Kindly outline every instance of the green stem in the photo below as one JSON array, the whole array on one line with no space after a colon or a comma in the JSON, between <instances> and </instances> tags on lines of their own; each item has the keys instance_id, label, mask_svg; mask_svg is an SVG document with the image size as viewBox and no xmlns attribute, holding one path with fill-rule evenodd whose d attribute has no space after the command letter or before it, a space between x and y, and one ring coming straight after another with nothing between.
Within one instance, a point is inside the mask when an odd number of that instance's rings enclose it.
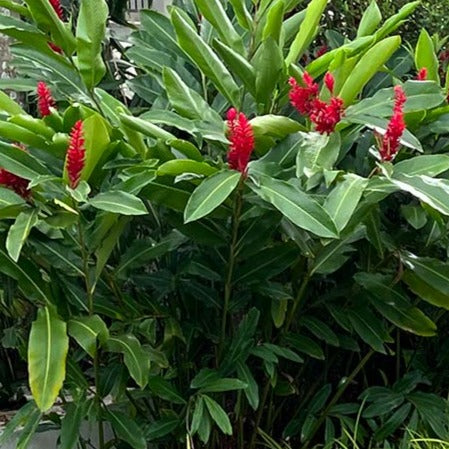
<instances>
[{"instance_id":1,"label":"green stem","mask_svg":"<svg viewBox=\"0 0 449 449\"><path fill-rule=\"evenodd\" d=\"M221 336L218 357L220 360L222 353L224 344L226 337L226 333L229 309L230 301L232 293L232 285L234 269L235 265L238 235L239 225L243 202L243 195L244 177L242 176L239 183L234 204L232 223L232 234L228 262L228 267L224 291L224 302L221 329Z\"/></svg>"},{"instance_id":2,"label":"green stem","mask_svg":"<svg viewBox=\"0 0 449 449\"><path fill-rule=\"evenodd\" d=\"M86 248L84 234L80 217L78 224L79 241L82 257L84 274L89 316L93 316L94 312L93 287L92 289L89 268L89 255ZM99 349L97 346L95 353L93 362L94 366L95 397L95 401L97 406L98 418L99 449L104 449L105 445L103 421L101 416L102 400L98 390L99 383Z\"/></svg>"},{"instance_id":3,"label":"green stem","mask_svg":"<svg viewBox=\"0 0 449 449\"><path fill-rule=\"evenodd\" d=\"M287 333L290 328L295 317L298 309L305 295L310 278L309 274L306 274L302 281L301 285L299 289L287 320L285 328L285 333Z\"/></svg>"},{"instance_id":4,"label":"green stem","mask_svg":"<svg viewBox=\"0 0 449 449\"><path fill-rule=\"evenodd\" d=\"M372 348L361 360L346 380L340 387L335 394L319 418L316 422L312 430L308 439L302 447L301 449L307 449L313 438L322 425L333 406L337 403L348 387L354 379L363 368L375 352Z\"/></svg>"},{"instance_id":5,"label":"green stem","mask_svg":"<svg viewBox=\"0 0 449 449\"><path fill-rule=\"evenodd\" d=\"M252 435L250 445L249 443L248 449L255 449L256 442L259 428L266 402L268 397L270 386L270 380L268 379L264 388L263 394L262 396L262 400L259 407L254 426L254 430Z\"/></svg>"}]
</instances>

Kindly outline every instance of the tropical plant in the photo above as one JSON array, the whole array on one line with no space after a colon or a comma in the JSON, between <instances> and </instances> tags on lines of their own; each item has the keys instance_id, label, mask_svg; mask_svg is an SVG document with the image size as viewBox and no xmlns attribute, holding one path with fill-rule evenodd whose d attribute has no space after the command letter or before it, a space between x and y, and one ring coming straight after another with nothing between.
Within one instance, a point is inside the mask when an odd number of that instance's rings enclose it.
<instances>
[{"instance_id":1,"label":"tropical plant","mask_svg":"<svg viewBox=\"0 0 449 449\"><path fill-rule=\"evenodd\" d=\"M100 448L192 447L229 448L337 446L336 441L368 447L391 444L415 431L441 440L449 439L448 401L437 393L447 391L448 381L431 379L420 355L447 320L449 277L447 266L448 156L446 92L434 78L434 45L423 35L416 52L416 68L412 69L397 30L419 5L414 1L383 22L375 7L366 10L356 36L307 63L302 57L314 43L328 0L312 0L305 11L293 13L299 0L222 1L216 0L177 1L168 17L146 10L125 57L138 74L126 84L143 102L134 110L107 92L107 67L102 54L108 10L104 0L81 0L79 15L70 19L55 0L25 0L23 4L4 2L11 10L20 10L24 20L1 18L2 32L18 40L13 50L23 75L36 84L40 119L30 115L4 93L0 94L0 212L1 222L0 271L8 283L2 293L33 314L27 345L28 379L33 399L19 411L0 438L0 445L22 424L17 447L24 448L42 421L49 420L61 429L61 448L95 446L79 433L84 419L97 424ZM58 397L64 414L50 412ZM106 442L105 425L112 428L113 438ZM23 339L14 346L25 356ZM28 333L27 319L20 326Z\"/></svg>"}]
</instances>

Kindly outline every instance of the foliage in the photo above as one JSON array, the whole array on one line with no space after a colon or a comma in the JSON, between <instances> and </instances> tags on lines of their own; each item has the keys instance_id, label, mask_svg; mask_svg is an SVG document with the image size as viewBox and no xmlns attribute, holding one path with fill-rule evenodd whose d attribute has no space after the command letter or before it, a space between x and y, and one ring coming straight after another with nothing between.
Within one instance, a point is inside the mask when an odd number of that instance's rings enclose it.
<instances>
[{"instance_id":1,"label":"foliage","mask_svg":"<svg viewBox=\"0 0 449 449\"><path fill-rule=\"evenodd\" d=\"M294 12L300 1L280 0L253 2L208 0L178 1L168 17L146 10L123 59L137 74L126 82L140 107L132 108L108 92L113 77L103 51L106 35L107 5L101 0L82 0L78 17L62 22L44 0L24 0L23 20L0 17L2 32L18 40L13 49L20 72L29 85L44 80L56 96L57 109L46 95L42 118L31 117L5 94L0 95L0 164L5 181L0 189L0 269L6 318L14 306L21 325L3 335L27 362L33 400L21 408L0 439L0 445L21 425L18 447L24 448L42 421L48 420L61 429L61 448L89 445L79 434L84 419L98 426L99 448L194 447L336 447L409 447L415 433L442 440L449 439L447 388L447 341L439 333L447 324L449 273L447 268L449 199L448 106L444 75L441 80L434 44L424 30L413 54L401 47L399 28L419 4L413 2L383 22L372 8L367 11L357 34L315 59L307 61L328 1L312 0L306 11ZM407 127L392 161L381 160L377 140L390 129L398 130L404 117ZM289 105L290 82L301 90L305 79L312 93L307 118ZM64 416L52 413L52 404L60 397ZM408 97L404 107L392 98L398 90ZM427 69L428 81L414 80L417 70ZM105 442L105 424L112 426L114 439ZM255 152L249 165L238 152ZM331 107L344 106L343 117ZM17 179L30 181L19 190ZM323 117L330 120L320 134Z\"/></svg>"}]
</instances>

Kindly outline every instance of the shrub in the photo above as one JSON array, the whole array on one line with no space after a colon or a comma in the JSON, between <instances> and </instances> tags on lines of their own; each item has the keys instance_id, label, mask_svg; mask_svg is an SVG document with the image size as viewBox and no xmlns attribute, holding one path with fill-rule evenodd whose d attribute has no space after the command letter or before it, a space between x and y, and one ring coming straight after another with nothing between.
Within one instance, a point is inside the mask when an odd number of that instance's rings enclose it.
<instances>
[{"instance_id":1,"label":"shrub","mask_svg":"<svg viewBox=\"0 0 449 449\"><path fill-rule=\"evenodd\" d=\"M1 17L2 31L18 40L14 48L19 69L38 85L39 119L31 116L5 94L0 95L0 156L1 272L9 287L2 290L13 304L25 303L33 313L17 332L30 332L27 344L19 339L15 345L22 356L27 353L28 379L34 400L23 406L0 439L4 442L15 428L24 423L19 439L22 448L44 418L61 428L61 447L85 445L78 431L85 418L98 425L99 447L146 448L148 442L159 447L277 447L284 442L300 448L354 441L363 447L392 443L402 435L401 448L410 443L410 431L448 439L447 401L437 393L447 390L447 381L432 378L432 345L429 341L445 323L449 285L447 266L448 169L446 126L449 111L445 89L441 87L433 42L424 30L416 49L413 69L402 53L398 29L418 5L413 1L383 23L374 10L367 11L357 37L309 62L301 59L314 41L327 0L312 0L306 12L293 13L299 1L264 1L254 7L232 0L225 11L220 0L178 1L168 18L151 11L142 13L142 27L133 34L124 62L133 66L136 74L127 85L144 102L134 110L106 91L111 75L101 53L108 14L105 1L82 0L78 17L59 16L47 0L26 0L21 13L28 21ZM49 412L58 397L62 401L63 416ZM104 423L111 425L115 439L105 442ZM444 366L444 350L437 361Z\"/></svg>"}]
</instances>

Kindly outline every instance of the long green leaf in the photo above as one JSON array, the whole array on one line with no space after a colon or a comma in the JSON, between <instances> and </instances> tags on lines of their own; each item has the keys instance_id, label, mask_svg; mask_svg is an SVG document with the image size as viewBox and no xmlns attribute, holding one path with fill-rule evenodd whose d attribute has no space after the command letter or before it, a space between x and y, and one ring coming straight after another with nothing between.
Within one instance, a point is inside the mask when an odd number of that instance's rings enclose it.
<instances>
[{"instance_id":1,"label":"long green leaf","mask_svg":"<svg viewBox=\"0 0 449 449\"><path fill-rule=\"evenodd\" d=\"M241 177L239 172L224 170L212 175L200 184L193 193L189 199L184 214L184 221L187 223L197 220L207 215L223 203L229 196L236 187Z\"/></svg>"},{"instance_id":2,"label":"long green leaf","mask_svg":"<svg viewBox=\"0 0 449 449\"><path fill-rule=\"evenodd\" d=\"M221 406L217 402L211 398L205 395L202 396L202 397L211 417L215 422L224 434L228 435L232 435L232 426L228 416Z\"/></svg>"},{"instance_id":3,"label":"long green leaf","mask_svg":"<svg viewBox=\"0 0 449 449\"><path fill-rule=\"evenodd\" d=\"M327 4L327 0L311 0L307 8L306 14L295 39L291 46L285 61L287 66L298 61L312 42L318 30L319 23Z\"/></svg>"},{"instance_id":4,"label":"long green leaf","mask_svg":"<svg viewBox=\"0 0 449 449\"><path fill-rule=\"evenodd\" d=\"M97 315L90 316L71 319L68 323L68 332L71 337L75 339L80 346L92 357L94 357L97 349L97 338L101 343L105 343L108 340L109 334L107 326L101 318Z\"/></svg>"},{"instance_id":5,"label":"long green leaf","mask_svg":"<svg viewBox=\"0 0 449 449\"><path fill-rule=\"evenodd\" d=\"M82 0L79 12L76 32L77 46L77 61L79 69L87 88L91 89L97 85L102 79L106 73L106 67L102 58L102 44L105 34L108 15L108 7L105 0Z\"/></svg>"},{"instance_id":6,"label":"long green leaf","mask_svg":"<svg viewBox=\"0 0 449 449\"><path fill-rule=\"evenodd\" d=\"M171 13L172 22L174 26L179 44L186 54L193 62L214 84L222 94L232 105L237 106L239 103L239 89L230 73L221 61L208 45L198 34L186 13L178 8L172 8Z\"/></svg>"},{"instance_id":7,"label":"long green leaf","mask_svg":"<svg viewBox=\"0 0 449 449\"><path fill-rule=\"evenodd\" d=\"M59 449L76 449L80 437L81 429L81 425L86 413L87 404L85 400L78 400L77 402L68 404L65 410L65 415L62 421L61 429L60 444Z\"/></svg>"},{"instance_id":8,"label":"long green leaf","mask_svg":"<svg viewBox=\"0 0 449 449\"><path fill-rule=\"evenodd\" d=\"M109 410L107 411L107 415L112 426L114 430L117 434L118 438L124 441L129 444L131 448L136 449L147 449L147 446L142 429L137 425L137 423L128 416L121 412Z\"/></svg>"},{"instance_id":9,"label":"long green leaf","mask_svg":"<svg viewBox=\"0 0 449 449\"><path fill-rule=\"evenodd\" d=\"M351 74L347 79L342 88L339 96L343 99L345 104L348 105L352 104L363 88L390 58L394 52L398 49L401 43L401 38L398 36L393 36L385 39L379 42L365 53L355 67Z\"/></svg>"},{"instance_id":10,"label":"long green leaf","mask_svg":"<svg viewBox=\"0 0 449 449\"><path fill-rule=\"evenodd\" d=\"M324 209L314 200L310 196L289 184L283 181L263 177L260 181L260 187L250 186L263 200L270 202L274 206L289 219L300 228L305 229L321 237L334 238L338 238L338 231L332 219Z\"/></svg>"},{"instance_id":11,"label":"long green leaf","mask_svg":"<svg viewBox=\"0 0 449 449\"><path fill-rule=\"evenodd\" d=\"M51 306L47 306L38 310L37 319L32 324L28 347L28 362L29 380L31 391L38 407L44 412L48 411L54 403L62 387L65 376L66 368L66 358L68 350L69 342L66 330L66 323L61 320Z\"/></svg>"},{"instance_id":12,"label":"long green leaf","mask_svg":"<svg viewBox=\"0 0 449 449\"><path fill-rule=\"evenodd\" d=\"M102 192L89 201L90 205L98 209L123 215L143 215L147 214L147 210L143 202L137 197L128 193L119 191Z\"/></svg>"},{"instance_id":13,"label":"long green leaf","mask_svg":"<svg viewBox=\"0 0 449 449\"><path fill-rule=\"evenodd\" d=\"M30 209L19 214L14 224L10 227L6 242L6 248L10 257L16 262L18 261L20 254L32 228L38 223L38 211L35 209Z\"/></svg>"}]
</instances>

